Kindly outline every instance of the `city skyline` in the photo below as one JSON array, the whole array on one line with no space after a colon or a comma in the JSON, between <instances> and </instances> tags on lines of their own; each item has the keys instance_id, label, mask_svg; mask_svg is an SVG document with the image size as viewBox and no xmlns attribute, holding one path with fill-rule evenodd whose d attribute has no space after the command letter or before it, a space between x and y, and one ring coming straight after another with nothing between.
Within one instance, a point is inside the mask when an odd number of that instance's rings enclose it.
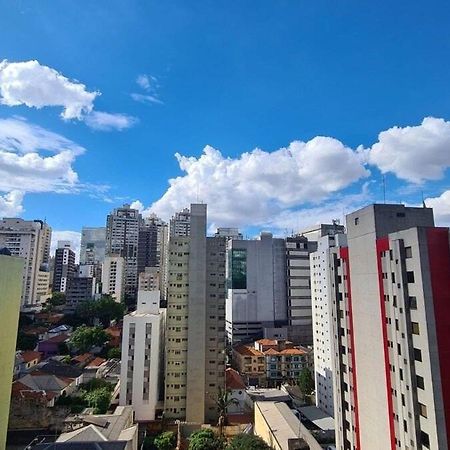
<instances>
[{"instance_id":1,"label":"city skyline","mask_svg":"<svg viewBox=\"0 0 450 450\"><path fill-rule=\"evenodd\" d=\"M175 2L170 5L133 2L131 6L118 2L59 6L44 2L38 6L25 2L4 8L0 38L0 216L45 219L52 226L54 242L63 238L78 241L82 226L104 226L107 213L127 202L147 213L151 210L167 221L170 216L196 200L209 204L211 233L215 226L237 226L250 236L267 229L277 235L318 222L329 222L369 202L382 202L384 185L387 201L419 206L423 198L435 211L437 225L450 224L449 158L450 136L450 93L445 81L450 70L447 58L450 8L445 2L435 1L433 7L380 3L375 7L351 2L341 7L327 2L315 5L286 2L281 8L264 1L256 8L203 1L194 6ZM424 33L416 33L416 23L422 23Z\"/></svg>"}]
</instances>

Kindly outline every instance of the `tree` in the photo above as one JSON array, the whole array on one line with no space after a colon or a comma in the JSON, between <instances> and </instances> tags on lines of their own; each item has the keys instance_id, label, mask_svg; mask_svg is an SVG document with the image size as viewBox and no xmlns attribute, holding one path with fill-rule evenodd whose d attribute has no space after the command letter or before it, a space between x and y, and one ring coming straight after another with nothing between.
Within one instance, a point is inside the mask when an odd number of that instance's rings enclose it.
<instances>
[{"instance_id":1,"label":"tree","mask_svg":"<svg viewBox=\"0 0 450 450\"><path fill-rule=\"evenodd\" d=\"M17 350L34 350L39 340L37 336L32 335L28 335L20 331L19 332L17 336L16 347Z\"/></svg>"},{"instance_id":2,"label":"tree","mask_svg":"<svg viewBox=\"0 0 450 450\"><path fill-rule=\"evenodd\" d=\"M312 395L311 394L314 389L314 381L312 377L311 373L309 369L305 367L300 373L298 380L298 385L300 390L304 396L307 396Z\"/></svg>"},{"instance_id":3,"label":"tree","mask_svg":"<svg viewBox=\"0 0 450 450\"><path fill-rule=\"evenodd\" d=\"M70 337L69 341L69 345L73 348L75 348L84 353L91 349L91 347L96 346L103 346L108 340L108 336L106 332L99 327L89 327L82 325L76 329Z\"/></svg>"},{"instance_id":4,"label":"tree","mask_svg":"<svg viewBox=\"0 0 450 450\"><path fill-rule=\"evenodd\" d=\"M237 400L231 397L231 391L223 389L220 386L215 400L219 416L218 423L220 437L223 433L223 426L227 425L227 410L230 405L238 403Z\"/></svg>"},{"instance_id":5,"label":"tree","mask_svg":"<svg viewBox=\"0 0 450 450\"><path fill-rule=\"evenodd\" d=\"M165 431L167 432L163 432L154 439L153 444L158 450L172 450L175 448L176 442L176 437L174 433L170 431Z\"/></svg>"},{"instance_id":6,"label":"tree","mask_svg":"<svg viewBox=\"0 0 450 450\"><path fill-rule=\"evenodd\" d=\"M109 348L107 352L107 358L110 359L120 359L121 357L121 349L118 347L111 347L113 348Z\"/></svg>"},{"instance_id":7,"label":"tree","mask_svg":"<svg viewBox=\"0 0 450 450\"><path fill-rule=\"evenodd\" d=\"M94 408L94 414L105 414L109 407L111 399L111 391L106 387L96 389L92 391L85 394L84 397L90 407Z\"/></svg>"},{"instance_id":8,"label":"tree","mask_svg":"<svg viewBox=\"0 0 450 450\"><path fill-rule=\"evenodd\" d=\"M96 318L98 318L104 327L109 327L111 320L121 320L123 317L125 309L125 305L121 303L116 302L112 297L108 295L104 295L100 300L93 302L94 314Z\"/></svg>"},{"instance_id":9,"label":"tree","mask_svg":"<svg viewBox=\"0 0 450 450\"><path fill-rule=\"evenodd\" d=\"M265 441L258 436L253 435L249 434L237 434L231 441L226 450L271 450L271 446L267 445Z\"/></svg>"},{"instance_id":10,"label":"tree","mask_svg":"<svg viewBox=\"0 0 450 450\"><path fill-rule=\"evenodd\" d=\"M224 439L216 434L210 429L201 429L191 434L189 441L189 450L225 450L225 444Z\"/></svg>"},{"instance_id":11,"label":"tree","mask_svg":"<svg viewBox=\"0 0 450 450\"><path fill-rule=\"evenodd\" d=\"M80 302L77 307L73 318L75 321L83 323L83 322L88 325L93 325L95 317L95 310L94 305L95 301L87 300L86 301Z\"/></svg>"}]
</instances>

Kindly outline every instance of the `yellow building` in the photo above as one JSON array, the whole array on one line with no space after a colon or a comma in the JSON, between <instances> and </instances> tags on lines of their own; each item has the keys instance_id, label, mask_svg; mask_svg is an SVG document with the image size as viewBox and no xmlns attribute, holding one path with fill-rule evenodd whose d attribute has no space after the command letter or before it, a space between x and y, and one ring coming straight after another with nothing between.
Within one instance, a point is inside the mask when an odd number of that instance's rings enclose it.
<instances>
[{"instance_id":1,"label":"yellow building","mask_svg":"<svg viewBox=\"0 0 450 450\"><path fill-rule=\"evenodd\" d=\"M11 388L13 373L19 314L22 290L22 276L24 264L24 259L16 257L0 254L0 316L1 320L0 335L0 444L0 448L5 448L9 412Z\"/></svg>"}]
</instances>

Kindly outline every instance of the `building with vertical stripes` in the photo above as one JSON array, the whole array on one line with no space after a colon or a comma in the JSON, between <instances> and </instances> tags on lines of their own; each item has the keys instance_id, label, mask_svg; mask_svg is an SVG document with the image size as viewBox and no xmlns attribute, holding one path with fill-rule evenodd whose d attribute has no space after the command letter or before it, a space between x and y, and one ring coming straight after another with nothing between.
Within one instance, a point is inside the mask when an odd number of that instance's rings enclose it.
<instances>
[{"instance_id":1,"label":"building with vertical stripes","mask_svg":"<svg viewBox=\"0 0 450 450\"><path fill-rule=\"evenodd\" d=\"M432 209L383 204L369 206L347 215L347 246L336 247L332 270L332 287L335 291L333 308L334 402L337 446L338 450L405 449L448 449L450 427L450 266L449 229L434 227Z\"/></svg>"}]
</instances>

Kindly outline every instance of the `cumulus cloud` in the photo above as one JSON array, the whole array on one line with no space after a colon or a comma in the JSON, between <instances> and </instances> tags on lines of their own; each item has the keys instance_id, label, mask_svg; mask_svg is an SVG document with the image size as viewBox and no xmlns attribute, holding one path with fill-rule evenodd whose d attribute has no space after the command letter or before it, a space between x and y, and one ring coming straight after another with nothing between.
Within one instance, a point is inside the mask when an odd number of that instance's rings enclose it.
<instances>
[{"instance_id":1,"label":"cumulus cloud","mask_svg":"<svg viewBox=\"0 0 450 450\"><path fill-rule=\"evenodd\" d=\"M370 164L376 165L383 173L390 172L395 174L398 178L415 183L420 183L426 180L437 180L442 178L446 169L450 166L450 122L438 118L426 117L419 126L393 127L380 133L377 142L369 149L365 151Z\"/></svg>"},{"instance_id":2,"label":"cumulus cloud","mask_svg":"<svg viewBox=\"0 0 450 450\"><path fill-rule=\"evenodd\" d=\"M23 211L22 200L23 202L23 192L16 190L14 190L4 195L0 195L0 217L16 217L20 215Z\"/></svg>"},{"instance_id":3,"label":"cumulus cloud","mask_svg":"<svg viewBox=\"0 0 450 450\"><path fill-rule=\"evenodd\" d=\"M62 193L79 191L88 188L79 182L79 177L73 167L76 158L84 152L84 148L62 136L30 123L24 119L16 117L7 119L0 119L0 216L11 215L17 215L23 212L22 202L24 194L28 192L57 192ZM96 189L92 185L89 189Z\"/></svg>"},{"instance_id":4,"label":"cumulus cloud","mask_svg":"<svg viewBox=\"0 0 450 450\"><path fill-rule=\"evenodd\" d=\"M97 91L93 92L88 91L85 85L75 80L70 80L59 72L34 60L21 62L10 62L4 59L0 64L0 104L11 106L25 105L31 108L56 107L63 107L61 117L65 120L76 119L84 122L93 129L105 131L116 130L121 131L135 124L136 120L129 116L122 114L94 111L94 101L101 93Z\"/></svg>"},{"instance_id":5,"label":"cumulus cloud","mask_svg":"<svg viewBox=\"0 0 450 450\"><path fill-rule=\"evenodd\" d=\"M175 212L192 202L202 201L208 204L210 220L223 226L230 225L241 226L251 224L261 224L285 210L301 204L322 201L332 194L369 175L358 154L335 139L324 137L317 137L307 142L295 141L287 147L270 153L259 149L246 153L235 159L224 157L220 151L207 145L199 158L176 155L180 168L185 175L169 180L170 186L164 195L149 208L143 210L143 214L155 213L167 219Z\"/></svg>"},{"instance_id":6,"label":"cumulus cloud","mask_svg":"<svg viewBox=\"0 0 450 450\"><path fill-rule=\"evenodd\" d=\"M426 206L433 208L434 212L435 222L437 226L450 226L450 190L445 190L441 195L437 197L427 198L425 201Z\"/></svg>"},{"instance_id":7,"label":"cumulus cloud","mask_svg":"<svg viewBox=\"0 0 450 450\"><path fill-rule=\"evenodd\" d=\"M94 111L85 117L85 121L88 126L94 129L104 131L117 130L121 131L128 128L132 127L137 121L137 119L129 115L116 113L114 114L98 111Z\"/></svg>"},{"instance_id":8,"label":"cumulus cloud","mask_svg":"<svg viewBox=\"0 0 450 450\"><path fill-rule=\"evenodd\" d=\"M36 60L11 63L4 59L0 64L0 102L5 105L12 106L25 105L29 107L41 108L48 106L57 106L64 107L61 116L65 119L81 119L83 115L92 111L94 101L99 92L89 92L84 84L69 79L50 67L42 65Z\"/></svg>"},{"instance_id":9,"label":"cumulus cloud","mask_svg":"<svg viewBox=\"0 0 450 450\"><path fill-rule=\"evenodd\" d=\"M71 247L74 251L76 255L76 262L80 261L79 260L81 241L81 233L74 231L65 231L53 230L52 232L51 247L50 252L53 256L57 247L58 241L62 241L66 240L71 242Z\"/></svg>"}]
</instances>

